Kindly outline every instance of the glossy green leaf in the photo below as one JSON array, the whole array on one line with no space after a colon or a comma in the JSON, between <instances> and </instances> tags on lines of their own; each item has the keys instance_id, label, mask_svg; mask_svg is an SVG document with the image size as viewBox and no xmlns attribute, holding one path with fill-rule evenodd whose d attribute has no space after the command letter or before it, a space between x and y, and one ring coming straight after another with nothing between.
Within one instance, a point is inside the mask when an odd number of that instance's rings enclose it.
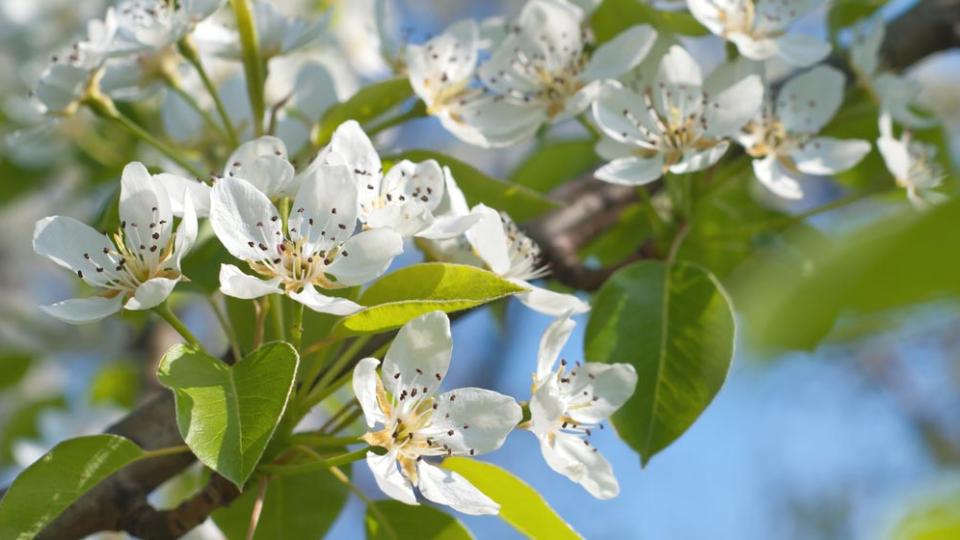
<instances>
[{"instance_id":1,"label":"glossy green leaf","mask_svg":"<svg viewBox=\"0 0 960 540\"><path fill-rule=\"evenodd\" d=\"M482 492L500 505L499 517L522 534L531 538L548 538L552 540L581 538L578 533L556 513L536 490L507 470L492 464L463 457L452 457L443 460L442 467L460 474Z\"/></svg>"},{"instance_id":2,"label":"glossy green leaf","mask_svg":"<svg viewBox=\"0 0 960 540\"><path fill-rule=\"evenodd\" d=\"M298 363L298 355L291 345L283 342L265 344L232 366L186 345L175 345L164 355L158 368L158 380L175 392L178 428L185 441L200 461L241 488L257 465L283 414L292 390Z\"/></svg>"},{"instance_id":3,"label":"glossy green leaf","mask_svg":"<svg viewBox=\"0 0 960 540\"><path fill-rule=\"evenodd\" d=\"M346 503L349 492L343 484L325 470L296 476L277 476L270 479L267 485L261 514L253 540L295 539L300 540L318 540L323 538L338 516ZM253 506L259 490L250 488L226 508L219 509L211 516L228 540L245 540Z\"/></svg>"},{"instance_id":4,"label":"glossy green leaf","mask_svg":"<svg viewBox=\"0 0 960 540\"><path fill-rule=\"evenodd\" d=\"M36 537L39 532L78 498L98 483L128 464L144 457L144 451L128 439L114 435L103 434L66 440L60 443L19 475L14 481L9 490L0 502L0 538L7 539L28 540Z\"/></svg>"},{"instance_id":5,"label":"glossy green leaf","mask_svg":"<svg viewBox=\"0 0 960 540\"><path fill-rule=\"evenodd\" d=\"M557 207L555 202L528 187L496 179L466 163L441 153L427 150L412 150L385 159L396 161L407 159L415 162L433 159L442 165L448 166L458 185L471 205L481 203L508 213L515 220L521 222L534 218Z\"/></svg>"},{"instance_id":6,"label":"glossy green leaf","mask_svg":"<svg viewBox=\"0 0 960 540\"><path fill-rule=\"evenodd\" d=\"M659 10L652 6L639 0L603 0L599 7L595 10L590 20L590 25L593 30L598 44L608 41L629 27L639 24L645 24L653 26L659 33L671 33L690 36L701 36L706 35L710 32L703 26L688 12L684 10L673 11Z\"/></svg>"},{"instance_id":7,"label":"glossy green leaf","mask_svg":"<svg viewBox=\"0 0 960 540\"><path fill-rule=\"evenodd\" d=\"M362 88L347 100L331 107L327 110L317 127L312 139L317 147L323 146L328 143L333 133L340 124L351 119L363 123L376 118L401 104L413 95L413 91L406 77L398 77L369 85Z\"/></svg>"},{"instance_id":8,"label":"glossy green leaf","mask_svg":"<svg viewBox=\"0 0 960 540\"><path fill-rule=\"evenodd\" d=\"M402 268L381 278L370 286L359 298L359 304L369 307L342 319L335 328L335 332L341 335L378 333L399 327L419 315L438 310L450 313L478 306L523 291L523 288L486 270L472 266L443 263L421 263Z\"/></svg>"},{"instance_id":9,"label":"glossy green leaf","mask_svg":"<svg viewBox=\"0 0 960 540\"><path fill-rule=\"evenodd\" d=\"M392 500L374 501L368 508L365 517L366 540L403 540L409 538L415 538L425 540L471 540L473 537L463 524L456 518L438 509L428 506L411 506Z\"/></svg>"},{"instance_id":10,"label":"glossy green leaf","mask_svg":"<svg viewBox=\"0 0 960 540\"><path fill-rule=\"evenodd\" d=\"M547 143L540 146L523 162L512 173L509 180L513 183L529 187L541 193L545 193L556 187L585 173L598 163L598 158L594 150L595 142L591 140L572 140Z\"/></svg>"},{"instance_id":11,"label":"glossy green leaf","mask_svg":"<svg viewBox=\"0 0 960 540\"><path fill-rule=\"evenodd\" d=\"M720 284L710 273L695 265L683 261L671 266L661 261L642 261L620 269L604 285L595 297L585 336L585 358L591 361L632 363L638 372L638 383L634 395L612 418L619 435L640 455L643 464L678 438L699 416L709 404L724 382L734 351L735 323L731 306Z\"/></svg>"}]
</instances>

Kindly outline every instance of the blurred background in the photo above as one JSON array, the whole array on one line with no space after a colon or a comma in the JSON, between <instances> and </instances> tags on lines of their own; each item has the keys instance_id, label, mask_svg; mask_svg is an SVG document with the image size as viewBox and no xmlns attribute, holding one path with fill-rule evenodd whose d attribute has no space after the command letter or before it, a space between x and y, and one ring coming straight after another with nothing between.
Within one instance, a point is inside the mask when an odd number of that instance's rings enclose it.
<instances>
[{"instance_id":1,"label":"blurred background","mask_svg":"<svg viewBox=\"0 0 960 540\"><path fill-rule=\"evenodd\" d=\"M842 321L814 351L782 353L756 349L741 331L734 363L726 385L700 419L679 440L641 469L639 458L608 429L594 441L613 464L623 490L616 500L598 501L544 465L534 436L517 432L491 459L534 486L585 538L716 539L960 538L960 505L960 311L954 301L942 300ZM0 0L0 130L5 138L0 157L0 486L63 438L98 432L158 388L146 359L156 359L173 338L163 326L129 314L92 326L70 327L44 316L36 306L68 297L76 284L70 275L32 253L31 240L34 221L49 214L66 214L93 222L108 201L122 165L135 154L131 141L82 114L54 125L41 125L28 93L54 50L71 42L90 18L101 16L108 2L97 0ZM456 322L449 386L483 386L521 397L527 394L539 339L550 320L513 303L472 313ZM298 53L322 62L333 76L339 99L388 72L377 41L372 0L333 3L332 35L314 48ZM388 133L378 141L384 153L414 147L442 150L503 178L530 148L487 151L460 144L429 117ZM435 2L408 0L396 6L397 39L421 42L457 19L514 12L523 2ZM960 51L948 51L928 58L909 72L923 86L923 102L939 114L947 134L960 134ZM889 210L888 204L865 201L812 219L813 227L830 236ZM180 300L188 322L211 347L225 347L208 305L185 296ZM330 538L363 538L363 504L352 495L347 509L328 534ZM478 538L512 538L518 535L496 518L460 516ZM708 69L723 60L723 48L713 36L683 40ZM825 35L827 6L812 12L799 25L802 32ZM288 14L314 14L324 5L287 0L275 3ZM582 359L583 318L563 353L569 359ZM893 18L912 6L916 0L893 0L881 8L884 18ZM353 471L360 486L373 497L381 496L363 465ZM834 195L833 187L825 182L802 204L809 207ZM218 531L208 523L192 536L217 539ZM188 480L166 488L169 497L189 489ZM947 138L955 161L960 153L960 137ZM144 102L165 103L169 95L143 95ZM164 118L173 136L180 121ZM418 258L411 254L395 264L408 264Z\"/></svg>"}]
</instances>

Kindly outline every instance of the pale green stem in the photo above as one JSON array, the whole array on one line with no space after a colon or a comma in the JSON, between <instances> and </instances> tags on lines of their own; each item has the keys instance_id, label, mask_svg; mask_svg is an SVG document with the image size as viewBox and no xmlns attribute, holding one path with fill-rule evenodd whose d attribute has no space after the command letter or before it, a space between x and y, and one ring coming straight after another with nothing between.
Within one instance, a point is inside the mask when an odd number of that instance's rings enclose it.
<instances>
[{"instance_id":1,"label":"pale green stem","mask_svg":"<svg viewBox=\"0 0 960 540\"><path fill-rule=\"evenodd\" d=\"M181 40L178 44L178 48L184 58L193 66L214 103L226 134L229 143L232 149L237 147L239 143L239 138L231 122L218 90L216 86L210 78L203 65L202 60L195 47L188 37Z\"/></svg>"},{"instance_id":2,"label":"pale green stem","mask_svg":"<svg viewBox=\"0 0 960 540\"><path fill-rule=\"evenodd\" d=\"M302 347L303 321L304 306L301 302L294 302L293 320L290 326L290 333L291 342L298 352L300 352Z\"/></svg>"},{"instance_id":3,"label":"pale green stem","mask_svg":"<svg viewBox=\"0 0 960 540\"><path fill-rule=\"evenodd\" d=\"M240 38L242 59L253 118L255 136L263 135L263 124L265 108L264 89L264 64L261 58L258 35L250 0L230 0L236 19L238 33Z\"/></svg>"},{"instance_id":4,"label":"pale green stem","mask_svg":"<svg viewBox=\"0 0 960 540\"><path fill-rule=\"evenodd\" d=\"M263 509L263 505L268 483L266 477L261 477L259 481L258 490L251 513L245 537L248 540L253 540L261 515Z\"/></svg>"},{"instance_id":5,"label":"pale green stem","mask_svg":"<svg viewBox=\"0 0 960 540\"><path fill-rule=\"evenodd\" d=\"M184 338L187 343L203 351L202 346L199 341L190 331L186 326L170 309L167 302L164 302L152 309Z\"/></svg>"},{"instance_id":6,"label":"pale green stem","mask_svg":"<svg viewBox=\"0 0 960 540\"><path fill-rule=\"evenodd\" d=\"M366 446L359 450L309 463L293 465L279 465L269 464L260 466L260 470L269 474L280 476L297 475L305 474L319 471L365 459L367 453L372 447Z\"/></svg>"},{"instance_id":7,"label":"pale green stem","mask_svg":"<svg viewBox=\"0 0 960 540\"><path fill-rule=\"evenodd\" d=\"M127 130L135 136L158 150L198 179L202 179L206 176L201 170L181 156L179 151L152 135L128 117L117 111L115 115L109 117Z\"/></svg>"},{"instance_id":8,"label":"pale green stem","mask_svg":"<svg viewBox=\"0 0 960 540\"><path fill-rule=\"evenodd\" d=\"M270 308L274 329L276 339L282 340L286 340L286 328L284 320L283 301L283 295L277 294L271 294L269 297Z\"/></svg>"},{"instance_id":9,"label":"pale green stem","mask_svg":"<svg viewBox=\"0 0 960 540\"><path fill-rule=\"evenodd\" d=\"M146 459L162 457L189 452L190 448L184 444L176 446L146 451L145 450L140 459Z\"/></svg>"},{"instance_id":10,"label":"pale green stem","mask_svg":"<svg viewBox=\"0 0 960 540\"><path fill-rule=\"evenodd\" d=\"M176 81L168 80L168 86L176 93L193 109L200 115L204 122L220 136L233 144L229 139L229 137L222 127L216 122L209 112L203 108L192 94L184 89L183 86Z\"/></svg>"},{"instance_id":11,"label":"pale green stem","mask_svg":"<svg viewBox=\"0 0 960 540\"><path fill-rule=\"evenodd\" d=\"M362 442L359 438L354 436L346 437L335 437L320 435L313 433L294 433L289 439L292 444L301 444L309 446L330 447L341 447Z\"/></svg>"}]
</instances>

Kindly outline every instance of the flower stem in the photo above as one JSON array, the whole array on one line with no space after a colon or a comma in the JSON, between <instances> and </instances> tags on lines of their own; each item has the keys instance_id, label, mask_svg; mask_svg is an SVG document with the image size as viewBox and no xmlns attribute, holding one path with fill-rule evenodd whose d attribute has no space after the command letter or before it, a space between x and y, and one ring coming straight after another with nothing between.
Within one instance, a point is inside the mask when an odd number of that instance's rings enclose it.
<instances>
[{"instance_id":1,"label":"flower stem","mask_svg":"<svg viewBox=\"0 0 960 540\"><path fill-rule=\"evenodd\" d=\"M206 175L195 166L182 157L179 152L169 145L152 135L131 119L114 109L113 114L106 116L126 129L132 134L146 143L152 146L169 158L198 179L203 179ZM105 116L95 109L94 110L103 116Z\"/></svg>"},{"instance_id":2,"label":"flower stem","mask_svg":"<svg viewBox=\"0 0 960 540\"><path fill-rule=\"evenodd\" d=\"M192 40L188 36L178 41L178 49L183 57L194 67L207 91L213 100L224 129L228 141L231 146L231 150L239 145L239 140L216 86L210 78L203 65L202 60Z\"/></svg>"},{"instance_id":3,"label":"flower stem","mask_svg":"<svg viewBox=\"0 0 960 540\"><path fill-rule=\"evenodd\" d=\"M186 326L170 309L166 301L152 309L183 337L187 343L203 351L203 348L199 341L190 331Z\"/></svg>"},{"instance_id":4,"label":"flower stem","mask_svg":"<svg viewBox=\"0 0 960 540\"><path fill-rule=\"evenodd\" d=\"M168 79L167 81L170 89L180 96L194 111L198 113L207 125L222 138L228 139L228 136L224 130L214 119L208 111L203 108L192 94L184 89L182 85L177 81Z\"/></svg>"},{"instance_id":5,"label":"flower stem","mask_svg":"<svg viewBox=\"0 0 960 540\"><path fill-rule=\"evenodd\" d=\"M341 369L345 367L347 363L353 360L359 353L362 348L369 340L370 336L359 336L343 351L323 375L312 392L320 393L324 388L328 386Z\"/></svg>"},{"instance_id":6,"label":"flower stem","mask_svg":"<svg viewBox=\"0 0 960 540\"><path fill-rule=\"evenodd\" d=\"M265 107L264 92L264 64L260 56L260 46L250 0L230 0L236 19L241 45L242 62L244 66L248 92L253 118L255 135L259 137L263 132L263 124Z\"/></svg>"},{"instance_id":7,"label":"flower stem","mask_svg":"<svg viewBox=\"0 0 960 540\"><path fill-rule=\"evenodd\" d=\"M271 312L275 336L276 339L282 340L286 340L286 328L284 320L283 303L283 296L279 294L271 294L269 297L269 308Z\"/></svg>"},{"instance_id":8,"label":"flower stem","mask_svg":"<svg viewBox=\"0 0 960 540\"><path fill-rule=\"evenodd\" d=\"M169 447L146 451L142 455L141 459L146 459L162 457L188 452L191 450L187 445L179 445L177 446Z\"/></svg>"},{"instance_id":9,"label":"flower stem","mask_svg":"<svg viewBox=\"0 0 960 540\"><path fill-rule=\"evenodd\" d=\"M300 352L302 345L303 321L304 305L299 302L294 302L293 320L290 326L289 332L291 340L291 342L298 352Z\"/></svg>"},{"instance_id":10,"label":"flower stem","mask_svg":"<svg viewBox=\"0 0 960 540\"><path fill-rule=\"evenodd\" d=\"M268 483L266 477L261 477L259 480L257 495L251 512L250 518L245 536L246 540L253 540L261 515L263 508L263 504L266 493Z\"/></svg>"},{"instance_id":11,"label":"flower stem","mask_svg":"<svg viewBox=\"0 0 960 540\"><path fill-rule=\"evenodd\" d=\"M290 442L294 444L303 444L309 446L332 447L342 447L351 444L355 444L361 442L359 438L354 436L342 437L335 437L320 435L313 433L297 433L290 436Z\"/></svg>"},{"instance_id":12,"label":"flower stem","mask_svg":"<svg viewBox=\"0 0 960 540\"><path fill-rule=\"evenodd\" d=\"M259 468L267 473L279 476L298 475L310 473L328 469L334 467L351 463L365 458L368 451L370 451L371 447L366 446L358 450L329 458L303 464L291 465L277 465L271 464L263 465Z\"/></svg>"}]
</instances>

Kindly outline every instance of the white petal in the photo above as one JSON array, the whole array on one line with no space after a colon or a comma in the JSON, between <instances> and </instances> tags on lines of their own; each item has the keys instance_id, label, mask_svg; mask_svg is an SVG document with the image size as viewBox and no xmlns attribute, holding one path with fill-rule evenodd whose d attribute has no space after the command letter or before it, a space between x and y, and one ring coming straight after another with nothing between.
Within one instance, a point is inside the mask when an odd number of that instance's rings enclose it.
<instances>
[{"instance_id":1,"label":"white petal","mask_svg":"<svg viewBox=\"0 0 960 540\"><path fill-rule=\"evenodd\" d=\"M273 136L263 136L240 145L229 157L224 172L224 177L236 177L245 179L262 191L269 198L275 198L283 196L293 196L294 167L289 163L287 156L287 150L282 140Z\"/></svg>"},{"instance_id":2,"label":"white petal","mask_svg":"<svg viewBox=\"0 0 960 540\"><path fill-rule=\"evenodd\" d=\"M344 298L322 295L313 285L307 285L304 289L299 292L287 293L291 298L303 304L307 307L316 312L325 313L342 316L349 315L362 309L362 306Z\"/></svg>"},{"instance_id":3,"label":"white petal","mask_svg":"<svg viewBox=\"0 0 960 540\"><path fill-rule=\"evenodd\" d=\"M377 390L378 376L376 370L380 363L376 358L364 358L357 363L353 372L352 381L353 391L363 411L368 428L372 428L378 423L386 423L386 418L377 401Z\"/></svg>"},{"instance_id":4,"label":"white petal","mask_svg":"<svg viewBox=\"0 0 960 540\"><path fill-rule=\"evenodd\" d=\"M562 433L557 433L552 443L541 437L541 452L546 462L552 469L584 487L590 494L599 499L609 499L619 495L619 486L610 464L594 447L584 444L583 440L573 435Z\"/></svg>"},{"instance_id":5,"label":"white petal","mask_svg":"<svg viewBox=\"0 0 960 540\"><path fill-rule=\"evenodd\" d=\"M300 114L304 115L315 122L319 121L324 112L331 106L338 102L336 89L334 80L330 73L323 64L312 60L307 62L300 68L294 86L294 92L292 104Z\"/></svg>"},{"instance_id":6,"label":"white petal","mask_svg":"<svg viewBox=\"0 0 960 540\"><path fill-rule=\"evenodd\" d=\"M698 87L703 84L702 73L700 67L690 54L682 46L676 45L670 48L668 53L663 58L660 65L657 76L657 82L661 82L669 85L682 85Z\"/></svg>"},{"instance_id":7,"label":"white petal","mask_svg":"<svg viewBox=\"0 0 960 540\"><path fill-rule=\"evenodd\" d=\"M469 214L465 216L458 216L454 215L437 217L431 222L429 226L415 235L420 238L438 240L454 238L463 234L469 229L479 220L480 216L475 214Z\"/></svg>"},{"instance_id":8,"label":"white petal","mask_svg":"<svg viewBox=\"0 0 960 540\"><path fill-rule=\"evenodd\" d=\"M154 180L164 185L165 189L170 196L171 210L174 216L183 217L185 196L190 198L197 216L201 218L209 216L211 187L199 181L168 173L161 173L153 176Z\"/></svg>"},{"instance_id":9,"label":"white petal","mask_svg":"<svg viewBox=\"0 0 960 540\"><path fill-rule=\"evenodd\" d=\"M279 213L267 196L247 181L231 177L225 177L216 182L211 193L210 222L217 236L226 249L235 257L245 260L259 260L272 250L282 237L276 234L280 231Z\"/></svg>"},{"instance_id":10,"label":"white petal","mask_svg":"<svg viewBox=\"0 0 960 540\"><path fill-rule=\"evenodd\" d=\"M570 371L571 383L560 385L560 390L569 396L568 402L576 402L578 406L570 408L568 413L576 422L584 424L598 424L603 422L622 406L633 395L637 380L637 373L632 365L623 363L607 364L587 362Z\"/></svg>"},{"instance_id":11,"label":"white petal","mask_svg":"<svg viewBox=\"0 0 960 540\"><path fill-rule=\"evenodd\" d=\"M444 188L444 174L438 163L431 159L417 164L404 160L393 166L384 177L380 194L386 196L388 193L393 201L402 202L399 198L400 194L410 200L417 199L431 211L435 210L441 202Z\"/></svg>"},{"instance_id":12,"label":"white petal","mask_svg":"<svg viewBox=\"0 0 960 540\"><path fill-rule=\"evenodd\" d=\"M601 130L609 137L617 142L643 146L652 147L647 141L647 133L659 133L660 129L657 122L652 116L641 96L615 82L606 82L592 108L593 116Z\"/></svg>"},{"instance_id":13,"label":"white petal","mask_svg":"<svg viewBox=\"0 0 960 540\"><path fill-rule=\"evenodd\" d=\"M196 212L195 212L192 199L189 195L185 195L183 205L182 218L177 230L174 247L174 263L175 269L179 271L182 259L192 248L196 241L198 234L198 225Z\"/></svg>"},{"instance_id":14,"label":"white petal","mask_svg":"<svg viewBox=\"0 0 960 540\"><path fill-rule=\"evenodd\" d=\"M787 130L793 133L815 133L824 127L835 114L841 104L844 93L844 75L837 69L827 66L819 66L789 80L779 92L776 105L776 113Z\"/></svg>"},{"instance_id":15,"label":"white petal","mask_svg":"<svg viewBox=\"0 0 960 540\"><path fill-rule=\"evenodd\" d=\"M513 398L491 390L476 388L460 388L436 396L436 409L428 426L420 431L422 435L434 438L448 446L453 453L474 455L491 452L501 447L508 435L522 419L522 410Z\"/></svg>"},{"instance_id":16,"label":"white petal","mask_svg":"<svg viewBox=\"0 0 960 540\"><path fill-rule=\"evenodd\" d=\"M129 299L124 306L127 310L146 310L155 307L164 301L168 297L175 287L179 279L157 278L150 279L139 285L135 291L134 296Z\"/></svg>"},{"instance_id":17,"label":"white petal","mask_svg":"<svg viewBox=\"0 0 960 540\"><path fill-rule=\"evenodd\" d=\"M528 291L516 294L516 298L526 306L540 313L556 317L569 312L576 314L590 311L590 305L571 294L561 293L538 287L516 280L515 282L529 287Z\"/></svg>"},{"instance_id":18,"label":"white petal","mask_svg":"<svg viewBox=\"0 0 960 540\"><path fill-rule=\"evenodd\" d=\"M609 41L601 45L593 54L581 75L581 79L590 81L611 78L616 78L637 66L649 52L657 36L656 30L647 25L636 25L625 30Z\"/></svg>"},{"instance_id":19,"label":"white petal","mask_svg":"<svg viewBox=\"0 0 960 540\"><path fill-rule=\"evenodd\" d=\"M570 317L570 313L566 313L552 322L542 336L540 341L537 359L537 381L541 381L545 380L548 374L551 373L563 347L568 340L576 324Z\"/></svg>"},{"instance_id":20,"label":"white petal","mask_svg":"<svg viewBox=\"0 0 960 540\"><path fill-rule=\"evenodd\" d=\"M603 181L624 185L644 185L660 178L663 174L664 163L663 154L659 153L650 158L630 157L613 160L595 171L594 176Z\"/></svg>"},{"instance_id":21,"label":"white petal","mask_svg":"<svg viewBox=\"0 0 960 540\"><path fill-rule=\"evenodd\" d=\"M54 216L41 219L36 223L33 240L33 247L35 252L74 272L81 271L86 282L96 285L102 282L96 278L96 267L111 268L116 264L106 255L102 253L104 249L114 250L114 246L107 237L84 223L69 217Z\"/></svg>"},{"instance_id":22,"label":"white petal","mask_svg":"<svg viewBox=\"0 0 960 540\"><path fill-rule=\"evenodd\" d=\"M790 64L801 68L811 66L823 60L831 52L831 45L819 38L804 34L788 33L776 39L777 51L778 55Z\"/></svg>"},{"instance_id":23,"label":"white petal","mask_svg":"<svg viewBox=\"0 0 960 540\"><path fill-rule=\"evenodd\" d=\"M729 142L725 140L705 150L688 150L684 152L683 157L680 161L670 167L670 171L676 174L684 174L703 170L711 166L719 161L727 151L729 147Z\"/></svg>"},{"instance_id":24,"label":"white petal","mask_svg":"<svg viewBox=\"0 0 960 540\"><path fill-rule=\"evenodd\" d=\"M476 488L467 480L455 472L442 469L421 461L418 465L418 487L422 495L430 501L448 506L462 513L473 515L494 515L499 513L500 506Z\"/></svg>"},{"instance_id":25,"label":"white petal","mask_svg":"<svg viewBox=\"0 0 960 540\"><path fill-rule=\"evenodd\" d=\"M611 161L634 156L634 151L637 147L617 141L605 136L599 140L595 146L595 151L597 155L606 160Z\"/></svg>"},{"instance_id":26,"label":"white petal","mask_svg":"<svg viewBox=\"0 0 960 540\"><path fill-rule=\"evenodd\" d=\"M368 452L366 460L376 482L380 489L387 495L406 504L418 505L411 483L399 472L395 453L388 453L382 456L378 456L372 452Z\"/></svg>"},{"instance_id":27,"label":"white petal","mask_svg":"<svg viewBox=\"0 0 960 540\"><path fill-rule=\"evenodd\" d=\"M841 140L829 137L817 137L806 142L803 147L792 152L791 156L794 160L798 169L806 174L821 175L829 175L845 171L853 167L863 159L871 150L871 146L868 142L861 140Z\"/></svg>"},{"instance_id":28,"label":"white petal","mask_svg":"<svg viewBox=\"0 0 960 540\"><path fill-rule=\"evenodd\" d=\"M97 297L81 298L65 300L51 305L40 307L44 312L62 321L72 324L80 324L98 321L119 311L123 300L122 296L118 295L111 298Z\"/></svg>"},{"instance_id":29,"label":"white petal","mask_svg":"<svg viewBox=\"0 0 960 540\"><path fill-rule=\"evenodd\" d=\"M265 281L244 273L234 265L222 264L219 272L220 291L230 297L245 299L255 299L270 294L283 292L279 289L281 278L275 278Z\"/></svg>"},{"instance_id":30,"label":"white petal","mask_svg":"<svg viewBox=\"0 0 960 540\"><path fill-rule=\"evenodd\" d=\"M356 234L345 242L335 261L327 268L327 272L336 278L339 286L351 286L364 284L383 274L392 262L393 258L403 252L403 241L400 235L389 229L373 229Z\"/></svg>"},{"instance_id":31,"label":"white petal","mask_svg":"<svg viewBox=\"0 0 960 540\"><path fill-rule=\"evenodd\" d=\"M858 29L850 47L850 56L853 67L864 77L869 78L877 71L879 60L879 54L885 33L883 18L877 17L865 23Z\"/></svg>"},{"instance_id":32,"label":"white petal","mask_svg":"<svg viewBox=\"0 0 960 540\"><path fill-rule=\"evenodd\" d=\"M888 169L894 177L900 180L904 180L908 179L912 160L910 155L908 145L896 139L888 137L881 137L877 142L877 146L883 158Z\"/></svg>"},{"instance_id":33,"label":"white petal","mask_svg":"<svg viewBox=\"0 0 960 540\"><path fill-rule=\"evenodd\" d=\"M527 103L491 97L475 100L460 110L463 121L472 128L471 132L482 138L483 142L482 146L491 147L510 146L526 140L533 136L547 119L546 111L541 104L533 101Z\"/></svg>"},{"instance_id":34,"label":"white petal","mask_svg":"<svg viewBox=\"0 0 960 540\"><path fill-rule=\"evenodd\" d=\"M687 0L687 5L690 12L696 19L713 33L719 35L723 33L724 29L724 19L727 17L713 0Z\"/></svg>"},{"instance_id":35,"label":"white petal","mask_svg":"<svg viewBox=\"0 0 960 540\"><path fill-rule=\"evenodd\" d=\"M779 49L777 41L769 38L759 38L740 32L734 32L727 35L727 39L734 43L737 47L738 51L745 57L755 61L763 61L771 58L776 55Z\"/></svg>"},{"instance_id":36,"label":"white petal","mask_svg":"<svg viewBox=\"0 0 960 540\"><path fill-rule=\"evenodd\" d=\"M471 78L477 61L478 49L478 30L475 20L458 21L449 27L440 35L421 45L410 45L406 47L406 58L411 85L417 94L430 106L435 105L434 100L448 87L461 84Z\"/></svg>"},{"instance_id":37,"label":"white petal","mask_svg":"<svg viewBox=\"0 0 960 540\"><path fill-rule=\"evenodd\" d=\"M313 162L317 164L345 165L348 169L368 177L379 189L379 183L381 172L381 161L372 143L359 124L354 120L348 120L337 127L332 136L329 144L320 153ZM315 165L311 164L311 168Z\"/></svg>"},{"instance_id":38,"label":"white petal","mask_svg":"<svg viewBox=\"0 0 960 540\"><path fill-rule=\"evenodd\" d=\"M548 435L556 431L557 427L566 411L567 407L559 388L560 383L555 375L537 381L529 403L529 408L531 416L529 429L539 437Z\"/></svg>"},{"instance_id":39,"label":"white petal","mask_svg":"<svg viewBox=\"0 0 960 540\"><path fill-rule=\"evenodd\" d=\"M763 103L764 88L759 75L750 75L717 94L714 100L705 106L704 115L706 122L705 137L719 137L728 136L736 133L758 114Z\"/></svg>"},{"instance_id":40,"label":"white petal","mask_svg":"<svg viewBox=\"0 0 960 540\"><path fill-rule=\"evenodd\" d=\"M391 394L398 395L401 391L401 387L426 387L429 394L439 386L448 369L452 350L452 341L448 316L441 312L436 311L425 314L410 321L403 326L388 349L383 364L382 370L384 384Z\"/></svg>"},{"instance_id":41,"label":"white petal","mask_svg":"<svg viewBox=\"0 0 960 540\"><path fill-rule=\"evenodd\" d=\"M753 162L753 168L756 176L761 183L764 186L775 194L786 199L799 199L803 198L803 193L799 183L787 170L774 155L761 159L755 159Z\"/></svg>"},{"instance_id":42,"label":"white petal","mask_svg":"<svg viewBox=\"0 0 960 540\"><path fill-rule=\"evenodd\" d=\"M564 101L564 107L562 111L556 114L551 118L551 122L555 123L574 118L588 109L602 93L607 81L596 80L589 83Z\"/></svg>"},{"instance_id":43,"label":"white petal","mask_svg":"<svg viewBox=\"0 0 960 540\"><path fill-rule=\"evenodd\" d=\"M335 242L344 240L356 229L357 215L357 188L354 175L345 165L319 165L301 177L302 181L291 209L288 224L290 238L295 241L304 238L313 246L322 249Z\"/></svg>"},{"instance_id":44,"label":"white petal","mask_svg":"<svg viewBox=\"0 0 960 540\"><path fill-rule=\"evenodd\" d=\"M136 251L140 244L158 245L161 249L168 243L173 225L173 215L169 196L163 184L154 180L142 163L133 161L124 167L121 178L121 190L119 204L119 212L122 222L126 224L125 231L125 241L131 250ZM154 234L159 234L158 238L149 238Z\"/></svg>"},{"instance_id":45,"label":"white petal","mask_svg":"<svg viewBox=\"0 0 960 540\"><path fill-rule=\"evenodd\" d=\"M467 239L477 254L488 266L493 272L501 276L507 273L511 267L508 249L508 242L500 215L497 211L482 204L477 204L471 212L479 216L478 221L465 234Z\"/></svg>"}]
</instances>

